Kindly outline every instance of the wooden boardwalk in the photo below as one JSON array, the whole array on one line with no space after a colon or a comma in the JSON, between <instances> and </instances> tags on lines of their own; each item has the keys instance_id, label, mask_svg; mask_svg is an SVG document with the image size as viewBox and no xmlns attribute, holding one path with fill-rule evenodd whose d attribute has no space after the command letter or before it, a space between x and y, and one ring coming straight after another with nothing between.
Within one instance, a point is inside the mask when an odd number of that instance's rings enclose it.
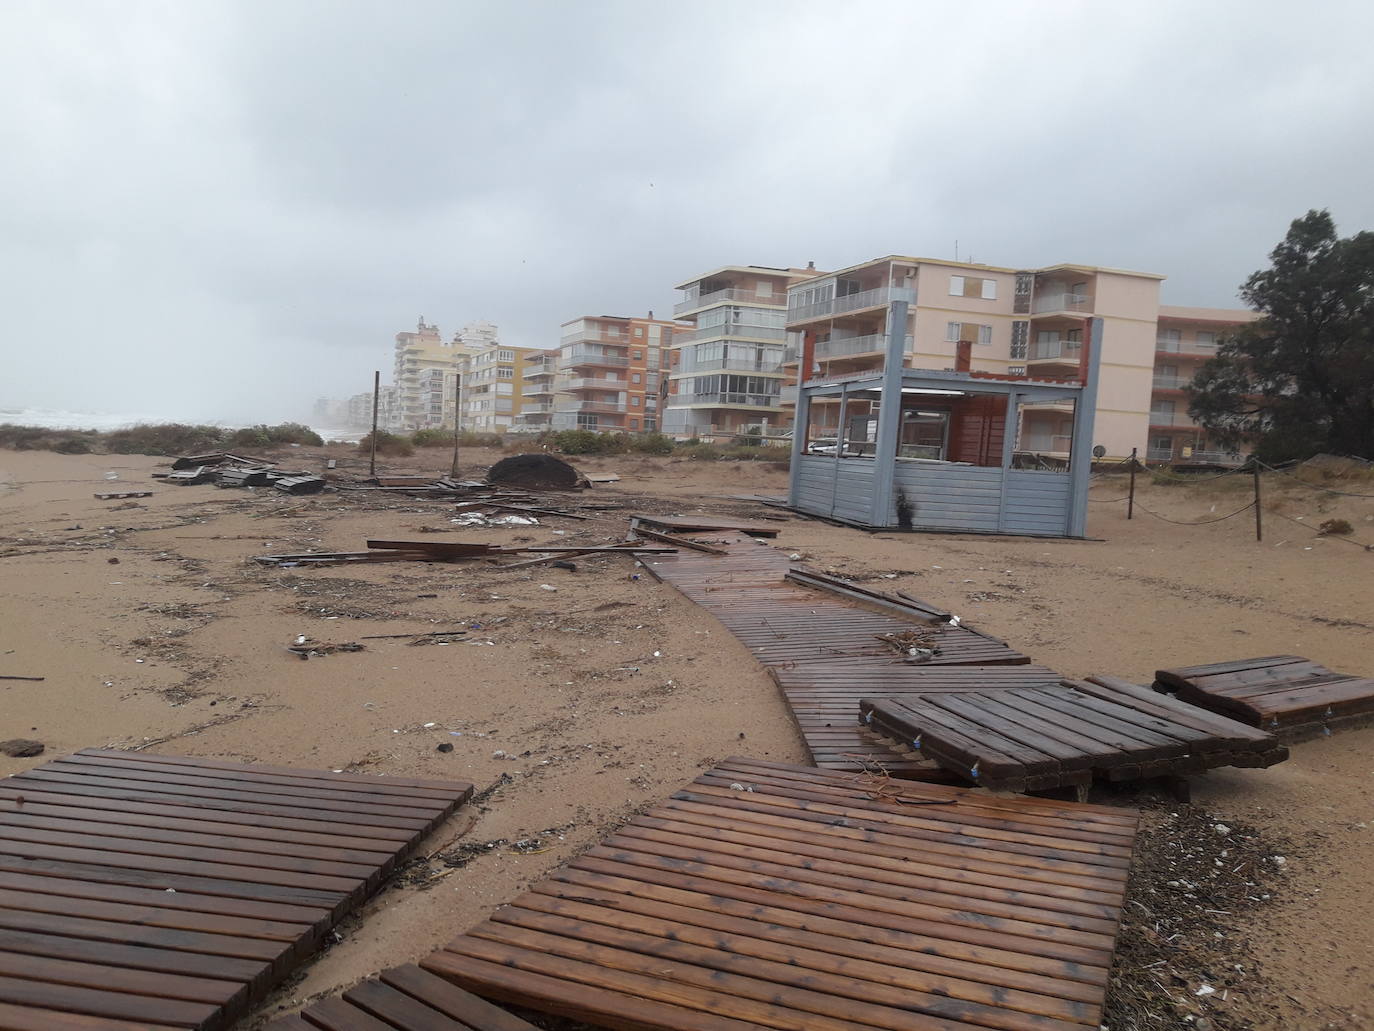
<instances>
[{"instance_id":1,"label":"wooden boardwalk","mask_svg":"<svg viewBox=\"0 0 1374 1031\"><path fill-rule=\"evenodd\" d=\"M1133 812L827 771L735 758L711 770L420 963L422 967L483 996L621 1031L738 1031L763 1027L791 1031L1080 1031L1098 1028L1138 818Z\"/></svg>"},{"instance_id":2,"label":"wooden boardwalk","mask_svg":"<svg viewBox=\"0 0 1374 1031\"><path fill-rule=\"evenodd\" d=\"M1300 656L1280 655L1156 671L1156 688L1173 692L1182 700L1272 731L1288 742L1374 721L1374 679L1337 673Z\"/></svg>"},{"instance_id":3,"label":"wooden boardwalk","mask_svg":"<svg viewBox=\"0 0 1374 1031\"><path fill-rule=\"evenodd\" d=\"M914 748L967 780L990 788L1022 791L1090 784L1094 779L1123 780L1201 772L1223 766L1265 767L1287 759L1287 750L1270 734L1123 681L1077 682L1035 687L972 691L914 692L897 697L867 699L861 704L865 721L878 733Z\"/></svg>"},{"instance_id":4,"label":"wooden boardwalk","mask_svg":"<svg viewBox=\"0 0 1374 1031\"><path fill-rule=\"evenodd\" d=\"M152 1031L226 1028L290 970L346 912L360 903L422 838L470 796L468 783L363 776L93 748L0 780L0 1026L8 1031Z\"/></svg>"},{"instance_id":5,"label":"wooden boardwalk","mask_svg":"<svg viewBox=\"0 0 1374 1031\"><path fill-rule=\"evenodd\" d=\"M533 1025L443 979L412 965L406 965L381 972L378 976L294 1014L272 1021L263 1031L538 1031Z\"/></svg>"},{"instance_id":6,"label":"wooden boardwalk","mask_svg":"<svg viewBox=\"0 0 1374 1031\"><path fill-rule=\"evenodd\" d=\"M849 770L880 766L893 775L916 778L933 775L932 765L868 731L859 722L859 703L877 684L893 691L956 681L969 687L1057 683L1058 673L1029 665L1029 658L996 639L968 628L921 619L909 604L893 597L888 602L850 598L803 586L786 579L793 566L786 553L734 531L718 531L707 538L723 555L686 551L644 560L649 572L709 611L749 649L780 686L818 768ZM920 631L939 652L921 664L909 664L878 635Z\"/></svg>"}]
</instances>

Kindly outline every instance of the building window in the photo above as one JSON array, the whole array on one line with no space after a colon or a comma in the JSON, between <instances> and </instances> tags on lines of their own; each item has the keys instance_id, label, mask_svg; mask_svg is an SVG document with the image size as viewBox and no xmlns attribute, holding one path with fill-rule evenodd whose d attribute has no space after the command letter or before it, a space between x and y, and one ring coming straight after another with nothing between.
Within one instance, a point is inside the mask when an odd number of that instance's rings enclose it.
<instances>
[{"instance_id":1,"label":"building window","mask_svg":"<svg viewBox=\"0 0 1374 1031\"><path fill-rule=\"evenodd\" d=\"M961 276L950 276L950 295L996 300L996 280Z\"/></svg>"},{"instance_id":2,"label":"building window","mask_svg":"<svg viewBox=\"0 0 1374 1031\"><path fill-rule=\"evenodd\" d=\"M515 354L513 350L502 349L497 352L497 357L500 362L513 362L515 359Z\"/></svg>"},{"instance_id":3,"label":"building window","mask_svg":"<svg viewBox=\"0 0 1374 1031\"><path fill-rule=\"evenodd\" d=\"M629 428L632 430L639 430L639 420L636 418L631 418L629 421Z\"/></svg>"},{"instance_id":4,"label":"building window","mask_svg":"<svg viewBox=\"0 0 1374 1031\"><path fill-rule=\"evenodd\" d=\"M631 396L630 401L631 405L635 407L639 407L641 402L641 398L637 395L633 395L635 396Z\"/></svg>"},{"instance_id":5,"label":"building window","mask_svg":"<svg viewBox=\"0 0 1374 1031\"><path fill-rule=\"evenodd\" d=\"M641 383L641 375L638 373L633 373L630 378L632 383L637 384Z\"/></svg>"},{"instance_id":6,"label":"building window","mask_svg":"<svg viewBox=\"0 0 1374 1031\"><path fill-rule=\"evenodd\" d=\"M643 351L636 350L631 353L632 360L641 360L643 356Z\"/></svg>"},{"instance_id":7,"label":"building window","mask_svg":"<svg viewBox=\"0 0 1374 1031\"><path fill-rule=\"evenodd\" d=\"M644 333L643 327L635 327L633 336L638 337L643 337Z\"/></svg>"},{"instance_id":8,"label":"building window","mask_svg":"<svg viewBox=\"0 0 1374 1031\"><path fill-rule=\"evenodd\" d=\"M1196 346L1198 351L1214 352L1216 348L1216 333L1209 331L1199 331L1195 333L1196 341Z\"/></svg>"},{"instance_id":9,"label":"building window","mask_svg":"<svg viewBox=\"0 0 1374 1031\"><path fill-rule=\"evenodd\" d=\"M964 340L975 341L983 345L992 344L992 329L990 325L949 322L947 326L947 333L946 340L950 342L958 342Z\"/></svg>"},{"instance_id":10,"label":"building window","mask_svg":"<svg viewBox=\"0 0 1374 1031\"><path fill-rule=\"evenodd\" d=\"M1029 328L1029 321L1017 320L1012 322L1012 331L1010 351L1010 359L1026 359L1027 351Z\"/></svg>"},{"instance_id":11,"label":"building window","mask_svg":"<svg viewBox=\"0 0 1374 1031\"><path fill-rule=\"evenodd\" d=\"M1024 365L1012 365L1008 367L1008 375L1015 376L1022 376L1026 375L1027 367Z\"/></svg>"},{"instance_id":12,"label":"building window","mask_svg":"<svg viewBox=\"0 0 1374 1031\"><path fill-rule=\"evenodd\" d=\"M509 379L513 378L514 372L513 368L504 367L498 368L498 377L505 379Z\"/></svg>"}]
</instances>

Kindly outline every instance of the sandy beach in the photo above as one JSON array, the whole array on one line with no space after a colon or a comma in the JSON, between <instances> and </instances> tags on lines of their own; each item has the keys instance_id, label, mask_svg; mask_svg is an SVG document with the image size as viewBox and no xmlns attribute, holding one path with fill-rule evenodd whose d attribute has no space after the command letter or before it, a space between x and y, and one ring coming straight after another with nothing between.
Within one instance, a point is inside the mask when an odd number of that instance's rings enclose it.
<instances>
[{"instance_id":1,"label":"sandy beach","mask_svg":"<svg viewBox=\"0 0 1374 1031\"><path fill-rule=\"evenodd\" d=\"M270 491L167 486L149 476L166 462L157 458L0 451L0 673L44 677L42 682L0 681L0 737L42 740L46 756L0 760L4 775L84 747L112 747L359 772L471 780L482 794L459 814L243 1027L432 950L639 810L729 754L804 763L807 753L769 676L713 618L618 555L580 558L575 572L544 566L506 571L479 562L278 569L252 563L254 554L360 548L368 537L603 545L622 539L633 511L779 516L776 545L827 571L904 590L950 610L1068 676L1108 673L1148 684L1157 668L1277 653L1299 653L1337 670L1374 677L1374 553L1313 531L1324 518L1347 518L1358 541L1374 542L1374 500L1319 493L1298 482L1266 481L1266 540L1256 543L1250 517L1180 526L1227 513L1249 499L1244 477L1185 487L1143 484L1136 519L1126 521L1121 477L1103 477L1094 489L1088 541L867 533L772 511L729 495L784 492L787 473L772 465L625 456L576 462L586 472L617 472L620 482L595 488L596 501L622 505L581 523L552 517L529 527L456 528L448 503L380 494L289 497ZM1246 908L1210 916L1207 942L1170 943L1186 982L1158 985L1188 1004L1202 982L1220 989L1204 1003L1214 1028L1373 1028L1374 904L1365 888L1374 831L1374 728L1294 745L1291 760L1267 770L1224 770L1195 779L1191 806L1117 791L1107 801L1144 807L1145 825L1166 840L1171 827L1223 823L1253 830L1271 868ZM1132 933L1147 938L1168 893L1186 894L1155 855L1133 888ZM301 660L285 648L300 635L331 643L464 626L462 641L416 646L403 639L365 640L366 650ZM362 475L367 465L351 448L290 449L293 465L337 458L340 476ZM386 462L387 472L447 472L446 451ZM464 453L464 475L478 474L499 455L475 450ZM145 500L97 501L97 490L154 490ZM1118 976L1144 983L1132 951L1118 959Z\"/></svg>"}]
</instances>

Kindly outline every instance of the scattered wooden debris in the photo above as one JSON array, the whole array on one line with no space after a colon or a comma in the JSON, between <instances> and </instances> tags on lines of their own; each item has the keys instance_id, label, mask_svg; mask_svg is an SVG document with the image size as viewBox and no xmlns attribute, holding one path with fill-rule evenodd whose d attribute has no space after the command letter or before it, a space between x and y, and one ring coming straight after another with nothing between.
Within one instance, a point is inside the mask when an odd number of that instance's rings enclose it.
<instances>
[{"instance_id":1,"label":"scattered wooden debris","mask_svg":"<svg viewBox=\"0 0 1374 1031\"><path fill-rule=\"evenodd\" d=\"M514 568L524 565L533 565L559 557L608 553L640 555L663 555L676 553L675 548L628 542L605 546L591 545L554 545L523 547L507 547L481 543L425 541L394 541L368 540L369 551L340 553L316 552L255 556L252 560L264 565L285 566L405 561L446 562L520 554L538 554L541 558L525 563L506 564L500 568Z\"/></svg>"},{"instance_id":2,"label":"scattered wooden debris","mask_svg":"<svg viewBox=\"0 0 1374 1031\"><path fill-rule=\"evenodd\" d=\"M209 466L187 466L175 470L165 476L166 482L181 486L197 485L212 482L215 478L215 471Z\"/></svg>"},{"instance_id":3,"label":"scattered wooden debris","mask_svg":"<svg viewBox=\"0 0 1374 1031\"><path fill-rule=\"evenodd\" d=\"M884 642L907 661L916 662L928 661L941 653L938 634L930 630L913 628L905 631L883 633L875 635L877 639Z\"/></svg>"},{"instance_id":4,"label":"scattered wooden debris","mask_svg":"<svg viewBox=\"0 0 1374 1031\"><path fill-rule=\"evenodd\" d=\"M265 468L242 467L238 468L225 469L219 472L216 485L222 488L265 486L282 477Z\"/></svg>"},{"instance_id":5,"label":"scattered wooden debris","mask_svg":"<svg viewBox=\"0 0 1374 1031\"><path fill-rule=\"evenodd\" d=\"M665 516L642 514L635 514L633 518L644 524L677 533L700 531L739 531L754 537L776 537L780 531L776 526L764 526L744 520L711 517Z\"/></svg>"},{"instance_id":6,"label":"scattered wooden debris","mask_svg":"<svg viewBox=\"0 0 1374 1031\"><path fill-rule=\"evenodd\" d=\"M126 491L124 492L110 492L94 493L94 498L100 500L114 500L149 497L153 495L154 491Z\"/></svg>"},{"instance_id":7,"label":"scattered wooden debris","mask_svg":"<svg viewBox=\"0 0 1374 1031\"><path fill-rule=\"evenodd\" d=\"M218 466L227 464L260 467L277 465L268 459L248 457L226 452L215 452L201 455L177 457L174 461L172 467L174 471L202 467Z\"/></svg>"},{"instance_id":8,"label":"scattered wooden debris","mask_svg":"<svg viewBox=\"0 0 1374 1031\"><path fill-rule=\"evenodd\" d=\"M1220 766L1266 767L1286 759L1289 753L1272 735L1210 714L1200 714L1190 706L1124 681L1101 683L1065 681L1050 687L903 694L900 698L866 698L859 704L864 721L878 733L907 745L972 782L994 789L1021 791L1090 784L1096 778L1118 781L1203 772Z\"/></svg>"},{"instance_id":9,"label":"scattered wooden debris","mask_svg":"<svg viewBox=\"0 0 1374 1031\"><path fill-rule=\"evenodd\" d=\"M304 660L316 656L323 656L338 653L360 652L366 650L365 646L356 642L333 643L315 642L298 642L287 646L287 650L297 655Z\"/></svg>"},{"instance_id":10,"label":"scattered wooden debris","mask_svg":"<svg viewBox=\"0 0 1374 1031\"><path fill-rule=\"evenodd\" d=\"M632 532L640 536L666 543L678 547L710 554L722 556L728 554L724 549L693 540L644 527L636 517L630 520Z\"/></svg>"},{"instance_id":11,"label":"scattered wooden debris","mask_svg":"<svg viewBox=\"0 0 1374 1031\"><path fill-rule=\"evenodd\" d=\"M309 475L285 476L277 478L273 484L276 489L285 493L296 495L313 494L321 492L326 487L326 481L321 477Z\"/></svg>"},{"instance_id":12,"label":"scattered wooden debris","mask_svg":"<svg viewBox=\"0 0 1374 1031\"><path fill-rule=\"evenodd\" d=\"M38 682L44 681L45 677L38 676L0 675L0 680Z\"/></svg>"}]
</instances>

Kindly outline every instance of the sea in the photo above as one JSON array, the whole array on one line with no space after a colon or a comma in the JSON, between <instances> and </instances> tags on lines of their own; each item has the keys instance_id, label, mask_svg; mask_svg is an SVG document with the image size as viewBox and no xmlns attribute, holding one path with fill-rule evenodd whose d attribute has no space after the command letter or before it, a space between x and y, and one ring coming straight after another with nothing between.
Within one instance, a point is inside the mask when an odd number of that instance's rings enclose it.
<instances>
[{"instance_id":1,"label":"sea","mask_svg":"<svg viewBox=\"0 0 1374 1031\"><path fill-rule=\"evenodd\" d=\"M253 424L242 420L212 419L187 414L72 411L40 408L21 408L0 406L0 423L56 429L87 429L105 432L139 424L157 424L176 423L217 426L227 429L236 429ZM302 421L327 441L356 442L362 434L355 428L325 425L309 420L291 420Z\"/></svg>"}]
</instances>

